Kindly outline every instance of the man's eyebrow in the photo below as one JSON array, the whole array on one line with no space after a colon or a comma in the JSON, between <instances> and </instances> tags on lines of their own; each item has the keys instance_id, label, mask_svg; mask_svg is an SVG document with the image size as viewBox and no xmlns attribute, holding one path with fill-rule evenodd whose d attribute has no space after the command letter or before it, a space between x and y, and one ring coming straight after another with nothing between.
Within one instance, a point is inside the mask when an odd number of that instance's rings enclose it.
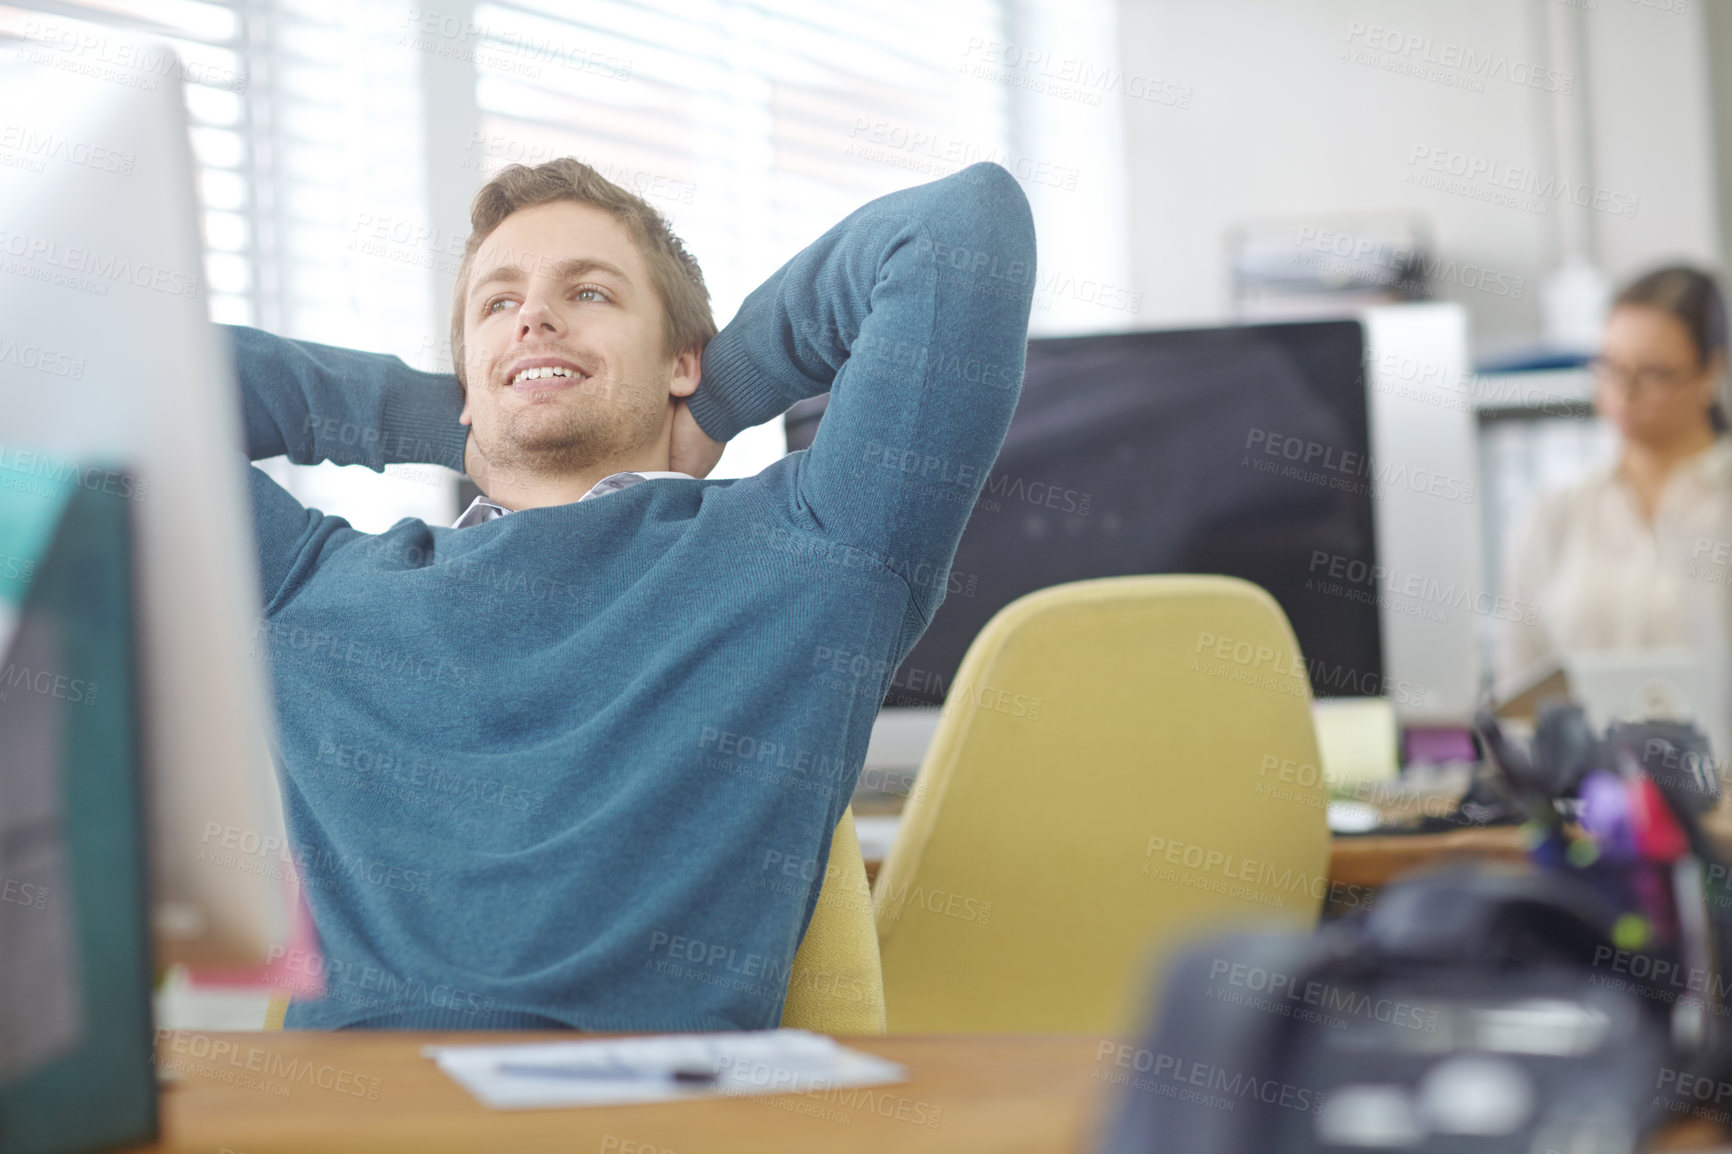
<instances>
[{"instance_id":1,"label":"man's eyebrow","mask_svg":"<svg viewBox=\"0 0 1732 1154\"><path fill-rule=\"evenodd\" d=\"M567 280L595 273L602 273L616 278L628 287L632 285L631 279L625 271L614 264L601 259L584 257L562 260L552 266L551 273L556 279ZM523 280L526 274L521 262L508 261L495 266L473 280L471 292L493 283L514 283Z\"/></svg>"},{"instance_id":2,"label":"man's eyebrow","mask_svg":"<svg viewBox=\"0 0 1732 1154\"><path fill-rule=\"evenodd\" d=\"M623 269L609 262L595 258L574 258L557 263L553 269L553 275L558 279L571 279L599 272L613 277L629 286L632 280Z\"/></svg>"}]
</instances>

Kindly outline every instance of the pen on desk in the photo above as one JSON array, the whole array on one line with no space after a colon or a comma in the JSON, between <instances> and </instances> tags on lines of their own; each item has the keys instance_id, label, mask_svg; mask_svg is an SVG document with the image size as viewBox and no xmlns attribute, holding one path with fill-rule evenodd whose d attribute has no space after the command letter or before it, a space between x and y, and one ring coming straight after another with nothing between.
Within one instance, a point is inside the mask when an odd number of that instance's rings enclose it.
<instances>
[{"instance_id":1,"label":"pen on desk","mask_svg":"<svg viewBox=\"0 0 1732 1154\"><path fill-rule=\"evenodd\" d=\"M533 1064L505 1062L496 1067L499 1073L524 1076L606 1080L667 1080L684 1084L711 1084L718 1080L718 1074L714 1070L692 1066L657 1069L641 1069L623 1066L605 1066L566 1064Z\"/></svg>"}]
</instances>

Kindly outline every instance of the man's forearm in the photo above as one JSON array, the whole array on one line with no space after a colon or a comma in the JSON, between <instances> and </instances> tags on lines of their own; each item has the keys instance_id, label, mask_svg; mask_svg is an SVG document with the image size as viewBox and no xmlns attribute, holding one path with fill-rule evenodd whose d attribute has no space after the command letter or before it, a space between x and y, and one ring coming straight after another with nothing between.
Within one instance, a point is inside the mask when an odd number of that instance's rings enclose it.
<instances>
[{"instance_id":1,"label":"man's forearm","mask_svg":"<svg viewBox=\"0 0 1732 1154\"><path fill-rule=\"evenodd\" d=\"M301 465L323 461L363 465L376 470L393 463L434 463L462 471L467 429L456 421L463 402L454 376L413 371L396 357L290 340L252 328L225 325L242 398L248 454L253 461L283 454Z\"/></svg>"},{"instance_id":2,"label":"man's forearm","mask_svg":"<svg viewBox=\"0 0 1732 1154\"><path fill-rule=\"evenodd\" d=\"M942 180L872 201L809 246L749 297L733 323L705 351L703 380L689 402L694 416L709 436L721 439L768 418L802 397L830 392L819 435L797 463L798 508L812 530L861 551L899 574L948 571L972 508L1002 445L1020 393L1037 254L1031 210L1015 179L1000 166L980 163ZM945 586L910 581L910 594L922 618L929 621Z\"/></svg>"},{"instance_id":3,"label":"man's forearm","mask_svg":"<svg viewBox=\"0 0 1732 1154\"><path fill-rule=\"evenodd\" d=\"M917 373L924 367L913 362L930 352L923 347L898 348L896 339L881 337L868 349L859 337L892 247L905 244L938 275L955 275L954 260L963 259L961 270L969 278L996 277L1012 296L1030 294L1034 273L1032 249L999 246L983 230L974 245L967 213L975 204L966 190L991 180L970 169L941 180L889 194L863 206L792 259L755 290L704 352L702 382L690 400L691 411L709 437L726 442L743 429L773 418L799 400L826 392L850 356L864 356ZM1000 387L1013 389L1020 380L1020 361L1015 380L1000 382ZM930 234L910 237L930 223Z\"/></svg>"}]
</instances>

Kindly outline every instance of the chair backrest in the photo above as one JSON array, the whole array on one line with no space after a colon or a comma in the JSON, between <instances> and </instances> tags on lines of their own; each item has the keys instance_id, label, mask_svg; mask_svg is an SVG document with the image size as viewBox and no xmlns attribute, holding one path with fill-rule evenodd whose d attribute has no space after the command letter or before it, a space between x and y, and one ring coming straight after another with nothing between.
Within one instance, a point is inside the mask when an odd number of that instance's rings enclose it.
<instances>
[{"instance_id":1,"label":"chair backrest","mask_svg":"<svg viewBox=\"0 0 1732 1154\"><path fill-rule=\"evenodd\" d=\"M1006 605L980 632L961 664L874 893L889 1028L893 1031L1117 1031L1135 1022L1153 963L1196 933L1227 925L1295 926L1315 923L1326 889L1329 842L1306 670L1289 625L1271 596L1248 582L1222 577L1114 577L1051 587Z\"/></svg>"},{"instance_id":2,"label":"chair backrest","mask_svg":"<svg viewBox=\"0 0 1732 1154\"><path fill-rule=\"evenodd\" d=\"M827 870L813 916L791 966L789 986L782 1022L783 1026L833 1034L884 1034L886 1023L882 976L871 896L850 806L834 831ZM287 993L278 991L270 998L264 1029L281 1030L289 999Z\"/></svg>"},{"instance_id":3,"label":"chair backrest","mask_svg":"<svg viewBox=\"0 0 1732 1154\"><path fill-rule=\"evenodd\" d=\"M851 808L847 809L834 833L826 873L812 919L792 964L782 1026L832 1034L880 1034L886 1031L885 1001L871 890L867 881Z\"/></svg>"}]
</instances>

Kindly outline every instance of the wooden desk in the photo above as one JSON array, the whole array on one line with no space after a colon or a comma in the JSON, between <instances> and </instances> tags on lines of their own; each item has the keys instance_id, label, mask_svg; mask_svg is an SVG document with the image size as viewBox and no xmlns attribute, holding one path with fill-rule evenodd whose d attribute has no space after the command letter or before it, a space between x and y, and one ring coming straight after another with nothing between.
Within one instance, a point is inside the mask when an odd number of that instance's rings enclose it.
<instances>
[{"instance_id":1,"label":"wooden desk","mask_svg":"<svg viewBox=\"0 0 1732 1154\"><path fill-rule=\"evenodd\" d=\"M1525 861L1525 851L1519 827L1496 827L1483 829L1466 829L1434 834L1353 836L1332 838L1329 881L1345 886L1376 888L1408 870L1436 864L1460 856L1516 862ZM882 861L871 857L865 863L868 880L875 880Z\"/></svg>"},{"instance_id":2,"label":"wooden desk","mask_svg":"<svg viewBox=\"0 0 1732 1154\"><path fill-rule=\"evenodd\" d=\"M1442 833L1369 835L1332 838L1329 873L1331 882L1345 886L1380 887L1394 877L1416 868L1437 865L1455 858L1467 857L1513 862L1526 861L1526 850L1520 827L1503 826L1478 829L1460 829Z\"/></svg>"},{"instance_id":3,"label":"wooden desk","mask_svg":"<svg viewBox=\"0 0 1732 1154\"><path fill-rule=\"evenodd\" d=\"M163 1142L133 1150L206 1154L430 1154L508 1151L512 1154L877 1154L1088 1154L1113 1090L1091 1075L1114 1068L1111 1059L1098 1060L1106 1039L1078 1036L886 1036L843 1038L846 1044L902 1063L911 1077L903 1084L817 1093L597 1108L513 1112L487 1111L419 1052L422 1044L569 1039L570 1034L182 1032L159 1038L157 1062L177 1076L161 1093ZM1644 1147L1649 1151L1726 1152L1720 1129L1703 1122L1670 1127Z\"/></svg>"},{"instance_id":4,"label":"wooden desk","mask_svg":"<svg viewBox=\"0 0 1732 1154\"><path fill-rule=\"evenodd\" d=\"M885 1151L957 1154L1054 1154L1088 1150L1108 1084L1093 1079L1102 1038L1074 1036L915 1036L843 1038L844 1043L903 1064L911 1077L905 1084L812 1093L615 1107L513 1112L488 1111L419 1052L422 1044L570 1039L557 1034L247 1032L237 1033L173 1032L158 1039L158 1063L178 1078L161 1092L163 1142L149 1150L245 1154L376 1154L402 1150L413 1154L558 1151L562 1154L880 1154Z\"/></svg>"}]
</instances>

